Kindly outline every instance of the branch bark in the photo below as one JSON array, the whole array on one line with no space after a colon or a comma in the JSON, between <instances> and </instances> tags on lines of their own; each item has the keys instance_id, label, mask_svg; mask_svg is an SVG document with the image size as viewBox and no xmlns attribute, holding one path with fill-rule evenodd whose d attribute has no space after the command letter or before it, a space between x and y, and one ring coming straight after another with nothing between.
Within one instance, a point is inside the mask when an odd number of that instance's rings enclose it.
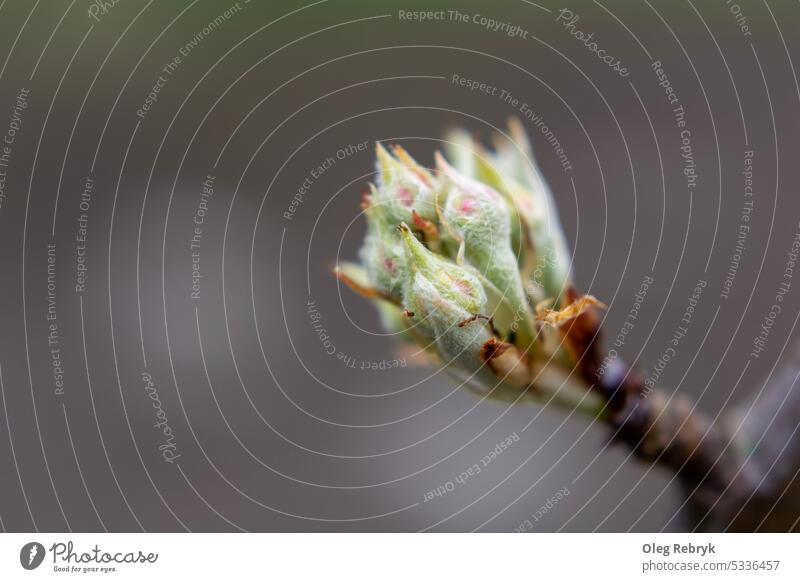
<instances>
[{"instance_id":1,"label":"branch bark","mask_svg":"<svg viewBox=\"0 0 800 582\"><path fill-rule=\"evenodd\" d=\"M578 359L578 368L586 383L601 394L607 403L608 419L615 431L616 438L631 448L641 459L667 467L679 477L687 500L685 513L688 529L700 531L796 531L800 522L800 385L800 341L795 341L775 373L751 399L714 423L688 398L646 386L643 377L619 360L603 362L600 347L599 319L595 313L587 312L564 330L565 338Z\"/></svg>"}]
</instances>

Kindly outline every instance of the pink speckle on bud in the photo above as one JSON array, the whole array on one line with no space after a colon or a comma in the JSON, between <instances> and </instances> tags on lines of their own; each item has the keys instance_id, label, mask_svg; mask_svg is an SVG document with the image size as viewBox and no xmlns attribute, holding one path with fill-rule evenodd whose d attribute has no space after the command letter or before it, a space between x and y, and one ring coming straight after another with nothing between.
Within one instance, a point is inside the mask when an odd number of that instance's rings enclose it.
<instances>
[{"instance_id":1,"label":"pink speckle on bud","mask_svg":"<svg viewBox=\"0 0 800 582\"><path fill-rule=\"evenodd\" d=\"M384 265L387 271L392 275L394 275L396 271L396 266L394 262L391 258L387 257L385 258L384 259Z\"/></svg>"},{"instance_id":2,"label":"pink speckle on bud","mask_svg":"<svg viewBox=\"0 0 800 582\"><path fill-rule=\"evenodd\" d=\"M461 280L456 283L457 288L463 295L468 296L472 295L473 290L469 283L466 281Z\"/></svg>"},{"instance_id":3,"label":"pink speckle on bud","mask_svg":"<svg viewBox=\"0 0 800 582\"><path fill-rule=\"evenodd\" d=\"M463 196L458 205L459 212L464 215L472 215L478 206L476 201L473 197L469 196Z\"/></svg>"},{"instance_id":4,"label":"pink speckle on bud","mask_svg":"<svg viewBox=\"0 0 800 582\"><path fill-rule=\"evenodd\" d=\"M408 188L400 187L397 193L397 197L401 204L406 207L411 207L414 203L414 196Z\"/></svg>"},{"instance_id":5,"label":"pink speckle on bud","mask_svg":"<svg viewBox=\"0 0 800 582\"><path fill-rule=\"evenodd\" d=\"M467 280L461 279L448 275L448 279L452 282L453 287L461 294L468 297L472 296L473 288Z\"/></svg>"}]
</instances>

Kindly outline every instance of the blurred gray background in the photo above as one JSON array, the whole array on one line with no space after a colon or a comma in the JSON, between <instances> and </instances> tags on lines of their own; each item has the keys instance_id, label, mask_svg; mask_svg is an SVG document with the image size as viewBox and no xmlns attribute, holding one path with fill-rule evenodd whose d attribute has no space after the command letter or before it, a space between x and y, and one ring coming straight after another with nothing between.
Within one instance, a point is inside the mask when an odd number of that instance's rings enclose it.
<instances>
[{"instance_id":1,"label":"blurred gray background","mask_svg":"<svg viewBox=\"0 0 800 582\"><path fill-rule=\"evenodd\" d=\"M486 138L511 115L521 116L556 198L572 251L578 286L609 304L604 326L609 343L623 325L645 277L654 279L620 354L648 375L666 350L699 280L707 283L686 334L658 379L659 386L693 395L713 417L756 392L795 329L799 290L790 288L761 355L744 365L782 281L800 217L797 158L800 93L792 63L800 59L796 36L800 7L796 2L583 1L413 2L163 2L128 0L112 3L7 0L0 5L0 130L7 139L0 194L0 371L0 520L7 531L231 531L512 531L636 531L681 530L679 492L668 474L642 465L609 440L610 431L571 411L479 401L384 335L372 306L336 283L331 271L338 261L354 259L364 230L358 200L372 173L375 140L400 143L428 165L445 129L461 125ZM540 128L501 98L452 84L454 74L506 90L539 114L567 153L572 169L565 171ZM580 18L571 22L629 69L626 78L616 73L565 28L564 7ZM512 434L519 439L463 484L457 478ZM399 11L444 10L444 19L420 23L402 18ZM680 102L671 106L653 66L658 60ZM687 188L684 128L697 174L696 188ZM335 159L313 182L290 212L297 191L327 158ZM753 197L744 197L745 155L752 150ZM482 17L520 27L513 37L483 25ZM308 312L313 301L328 341L321 341ZM85 259L85 289L76 291L80 259ZM684 107L686 128L676 126L675 106ZM739 254L736 246L742 224L750 227ZM720 296L736 260L729 298ZM202 209L195 259L190 245ZM199 297L192 297L193 271L199 271ZM394 358L406 366L371 370ZM752 199L751 220L742 223L742 209ZM81 206L88 177L92 183L89 204ZM365 149L336 154L361 142Z\"/></svg>"}]
</instances>

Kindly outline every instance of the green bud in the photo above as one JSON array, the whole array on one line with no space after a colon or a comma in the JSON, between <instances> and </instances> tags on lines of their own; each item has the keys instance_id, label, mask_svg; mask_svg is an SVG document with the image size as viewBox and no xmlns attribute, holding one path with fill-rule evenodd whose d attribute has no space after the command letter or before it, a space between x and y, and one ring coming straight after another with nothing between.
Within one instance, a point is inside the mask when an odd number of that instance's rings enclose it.
<instances>
[{"instance_id":1,"label":"green bud","mask_svg":"<svg viewBox=\"0 0 800 582\"><path fill-rule=\"evenodd\" d=\"M505 201L499 193L489 186L461 174L449 165L442 157L437 156L437 165L442 173L447 200L442 215L447 228L453 231L460 244L459 257L463 249L464 258L482 274L497 290L508 307L502 311L510 317L498 318L498 325L507 335L511 330L515 313L517 320L524 322L528 337L532 337L530 310L520 276L518 260L511 247L511 229L509 212Z\"/></svg>"},{"instance_id":2,"label":"green bud","mask_svg":"<svg viewBox=\"0 0 800 582\"><path fill-rule=\"evenodd\" d=\"M486 342L491 340L491 335L486 325L475 316L480 314L486 303L486 297L480 280L468 268L462 267L434 254L418 241L407 225L401 224L400 229L406 252L407 277L403 292L403 304L406 314L414 323L412 329L419 329L435 346L435 350L442 362L463 372L484 376L488 373L482 366L481 353Z\"/></svg>"},{"instance_id":3,"label":"green bud","mask_svg":"<svg viewBox=\"0 0 800 582\"><path fill-rule=\"evenodd\" d=\"M406 265L406 287L403 295L406 302L414 299L407 286L418 283L418 275L428 283L444 301L451 303L468 314L467 317L480 313L486 303L486 296L480 279L469 270L429 251L414 235L406 224L402 223L399 228L405 251Z\"/></svg>"},{"instance_id":4,"label":"green bud","mask_svg":"<svg viewBox=\"0 0 800 582\"><path fill-rule=\"evenodd\" d=\"M379 206L389 221L396 225L402 222L413 223L413 211L426 220L436 220L436 185L433 176L421 166L400 146L394 146L392 155L379 143L376 146L377 160L376 164L378 187L374 203Z\"/></svg>"},{"instance_id":5,"label":"green bud","mask_svg":"<svg viewBox=\"0 0 800 582\"><path fill-rule=\"evenodd\" d=\"M509 209L511 230L511 247L518 259L523 286L534 303L550 299L558 300L569 281L569 256L552 197L533 158L530 145L518 121L512 119L509 123L513 142L498 134L496 140L497 152L490 152L463 130L452 131L448 140L448 154L457 161L459 169L464 168L471 177L490 186L503 195Z\"/></svg>"},{"instance_id":6,"label":"green bud","mask_svg":"<svg viewBox=\"0 0 800 582\"><path fill-rule=\"evenodd\" d=\"M380 207L375 206L376 194L375 187L371 186L371 195L364 197L363 207L367 222L367 234L359 254L362 263L366 269L369 278L377 289L384 294L395 299L399 299L405 270L405 255L398 235L387 219Z\"/></svg>"},{"instance_id":7,"label":"green bud","mask_svg":"<svg viewBox=\"0 0 800 582\"><path fill-rule=\"evenodd\" d=\"M409 276L403 293L405 314L421 327L442 362L472 386L478 386L485 392L504 386L518 390L525 388L530 380L525 358L513 345L499 341L493 336L491 321L480 313L487 301L480 279L467 268L453 264L428 251L414 236L406 225L401 225L401 232L406 245Z\"/></svg>"},{"instance_id":8,"label":"green bud","mask_svg":"<svg viewBox=\"0 0 800 582\"><path fill-rule=\"evenodd\" d=\"M491 183L508 197L517 210L518 215L527 227L527 236L533 251L523 268L525 283L539 289L546 299L559 299L570 282L570 270L571 256L568 250L554 198L537 164L529 141L520 121L514 118L508 121L511 140L498 135L495 141L496 153L488 153L488 160L478 164L477 174L479 178Z\"/></svg>"},{"instance_id":9,"label":"green bud","mask_svg":"<svg viewBox=\"0 0 800 582\"><path fill-rule=\"evenodd\" d=\"M577 363L597 299L579 295L570 284L569 257L550 193L530 157L530 147L518 123L511 127L515 143L505 141L490 153L463 131L449 134L455 169L437 153L435 177L411 158L402 148L377 146L377 185L364 200L368 231L360 255L362 267L346 265L336 271L341 281L377 303L384 327L414 341L469 385L494 398L532 398L541 402L558 402L595 411L596 403L571 368Z\"/></svg>"},{"instance_id":10,"label":"green bud","mask_svg":"<svg viewBox=\"0 0 800 582\"><path fill-rule=\"evenodd\" d=\"M475 158L478 153L480 146L470 133L463 129L457 128L449 130L446 134L444 140L447 158L452 166L459 172L464 175L472 178L476 178L476 165Z\"/></svg>"},{"instance_id":11,"label":"green bud","mask_svg":"<svg viewBox=\"0 0 800 582\"><path fill-rule=\"evenodd\" d=\"M499 172L489 173L484 170L488 167L494 168L491 158L491 154L484 149L482 145L464 130L457 129L449 132L446 137L446 152L454 167L462 174L476 180L484 182L502 194L506 194ZM512 250L517 257L519 264L523 264L526 251L524 225L514 202L510 199L506 199L507 206L510 214L511 246Z\"/></svg>"}]
</instances>

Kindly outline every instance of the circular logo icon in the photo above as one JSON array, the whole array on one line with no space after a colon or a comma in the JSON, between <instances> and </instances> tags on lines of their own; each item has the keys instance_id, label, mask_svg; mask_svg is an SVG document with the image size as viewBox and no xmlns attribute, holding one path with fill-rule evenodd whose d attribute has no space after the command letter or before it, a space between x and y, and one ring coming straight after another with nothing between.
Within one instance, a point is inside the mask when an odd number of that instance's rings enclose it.
<instances>
[{"instance_id":1,"label":"circular logo icon","mask_svg":"<svg viewBox=\"0 0 800 582\"><path fill-rule=\"evenodd\" d=\"M20 552L20 562L23 568L27 570L32 570L40 566L44 559L46 551L43 545L37 542L29 542L23 546Z\"/></svg>"}]
</instances>

